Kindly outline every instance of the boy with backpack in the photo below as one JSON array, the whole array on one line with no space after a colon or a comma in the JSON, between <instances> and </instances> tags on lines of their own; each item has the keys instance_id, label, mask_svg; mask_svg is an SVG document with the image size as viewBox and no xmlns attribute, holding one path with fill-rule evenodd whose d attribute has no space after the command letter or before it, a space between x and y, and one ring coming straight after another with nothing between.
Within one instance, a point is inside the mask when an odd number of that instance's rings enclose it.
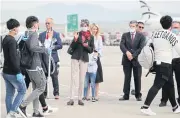
<instances>
[{"instance_id":1,"label":"boy with backpack","mask_svg":"<svg viewBox=\"0 0 180 118\"><path fill-rule=\"evenodd\" d=\"M39 53L51 53L51 49L46 49L45 47L41 47L39 42L38 37L37 31L39 27L39 21L37 17L33 16L29 16L26 20L26 26L28 29L29 30L25 32L25 37L26 35L27 39L25 42L27 47L25 47L26 51L22 57L21 58L21 64L23 68L23 65L26 69L26 71L32 83L33 88L33 92L24 100L20 106L20 109L23 114L27 117L26 114L26 108L32 101L33 103L33 108L34 112L32 116L34 118L44 118L44 117L39 111L39 96L44 92L46 84L46 78L44 74L43 70L41 66L41 61L39 55Z\"/></svg>"}]
</instances>

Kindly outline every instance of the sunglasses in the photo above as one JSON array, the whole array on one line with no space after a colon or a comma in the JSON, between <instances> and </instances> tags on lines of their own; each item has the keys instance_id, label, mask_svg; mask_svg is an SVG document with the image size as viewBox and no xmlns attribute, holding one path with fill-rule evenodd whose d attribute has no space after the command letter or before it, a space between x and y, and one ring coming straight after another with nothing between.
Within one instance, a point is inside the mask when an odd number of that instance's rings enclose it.
<instances>
[{"instance_id":1,"label":"sunglasses","mask_svg":"<svg viewBox=\"0 0 180 118\"><path fill-rule=\"evenodd\" d=\"M179 27L172 27L175 29L179 29Z\"/></svg>"},{"instance_id":2,"label":"sunglasses","mask_svg":"<svg viewBox=\"0 0 180 118\"><path fill-rule=\"evenodd\" d=\"M44 24L48 25L51 23L47 22Z\"/></svg>"},{"instance_id":3,"label":"sunglasses","mask_svg":"<svg viewBox=\"0 0 180 118\"><path fill-rule=\"evenodd\" d=\"M139 26L139 28L144 29L144 27Z\"/></svg>"}]
</instances>

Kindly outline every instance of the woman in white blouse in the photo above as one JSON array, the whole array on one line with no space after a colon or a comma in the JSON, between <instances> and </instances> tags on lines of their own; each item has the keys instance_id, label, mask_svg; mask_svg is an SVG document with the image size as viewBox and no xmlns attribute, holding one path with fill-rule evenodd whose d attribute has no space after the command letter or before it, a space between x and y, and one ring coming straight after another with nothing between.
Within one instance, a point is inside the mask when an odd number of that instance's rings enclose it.
<instances>
[{"instance_id":1,"label":"woman in white blouse","mask_svg":"<svg viewBox=\"0 0 180 118\"><path fill-rule=\"evenodd\" d=\"M96 101L98 101L99 87L99 83L103 82L103 74L102 67L101 63L100 58L102 55L102 50L103 46L102 37L100 35L100 31L99 26L94 23L93 23L90 28L91 32L94 37L94 47L95 45L94 49L98 52L98 57L97 64L98 66L96 78L96 89L95 87L96 93ZM90 100L89 98L90 84L89 85L88 89L89 88L87 96L84 96L83 100Z\"/></svg>"}]
</instances>

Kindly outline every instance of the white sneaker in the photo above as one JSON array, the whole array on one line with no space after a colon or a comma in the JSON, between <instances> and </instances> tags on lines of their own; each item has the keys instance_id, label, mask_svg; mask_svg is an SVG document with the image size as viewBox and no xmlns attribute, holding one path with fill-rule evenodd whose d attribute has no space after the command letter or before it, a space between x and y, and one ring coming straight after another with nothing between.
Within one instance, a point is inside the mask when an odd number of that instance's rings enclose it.
<instances>
[{"instance_id":1,"label":"white sneaker","mask_svg":"<svg viewBox=\"0 0 180 118\"><path fill-rule=\"evenodd\" d=\"M46 115L50 115L51 113L55 113L58 109L59 108L55 108L48 106L48 109L47 110L43 110L43 114Z\"/></svg>"},{"instance_id":2,"label":"white sneaker","mask_svg":"<svg viewBox=\"0 0 180 118\"><path fill-rule=\"evenodd\" d=\"M172 113L179 114L180 112L180 107L179 107Z\"/></svg>"},{"instance_id":3,"label":"white sneaker","mask_svg":"<svg viewBox=\"0 0 180 118\"><path fill-rule=\"evenodd\" d=\"M11 112L11 111L7 114L6 118L17 118L17 113L15 112Z\"/></svg>"},{"instance_id":4,"label":"white sneaker","mask_svg":"<svg viewBox=\"0 0 180 118\"><path fill-rule=\"evenodd\" d=\"M150 116L156 115L157 114L153 112L150 108L146 109L143 109L142 107L141 111L142 113Z\"/></svg>"}]
</instances>

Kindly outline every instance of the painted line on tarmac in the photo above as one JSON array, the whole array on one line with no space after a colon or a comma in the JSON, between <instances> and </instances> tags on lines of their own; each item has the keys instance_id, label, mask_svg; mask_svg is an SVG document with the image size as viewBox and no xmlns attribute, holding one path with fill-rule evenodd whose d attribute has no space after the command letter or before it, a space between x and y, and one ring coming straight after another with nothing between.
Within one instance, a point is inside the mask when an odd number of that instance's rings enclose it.
<instances>
[{"instance_id":1,"label":"painted line on tarmac","mask_svg":"<svg viewBox=\"0 0 180 118\"><path fill-rule=\"evenodd\" d=\"M100 95L104 96L113 97L119 98L120 96L116 94L111 94L107 92L100 91L99 94ZM60 86L68 88L70 88L70 86L64 84L60 84ZM76 99L78 96L75 96ZM78 87L75 88L78 89ZM67 98L69 98L68 96Z\"/></svg>"}]
</instances>

